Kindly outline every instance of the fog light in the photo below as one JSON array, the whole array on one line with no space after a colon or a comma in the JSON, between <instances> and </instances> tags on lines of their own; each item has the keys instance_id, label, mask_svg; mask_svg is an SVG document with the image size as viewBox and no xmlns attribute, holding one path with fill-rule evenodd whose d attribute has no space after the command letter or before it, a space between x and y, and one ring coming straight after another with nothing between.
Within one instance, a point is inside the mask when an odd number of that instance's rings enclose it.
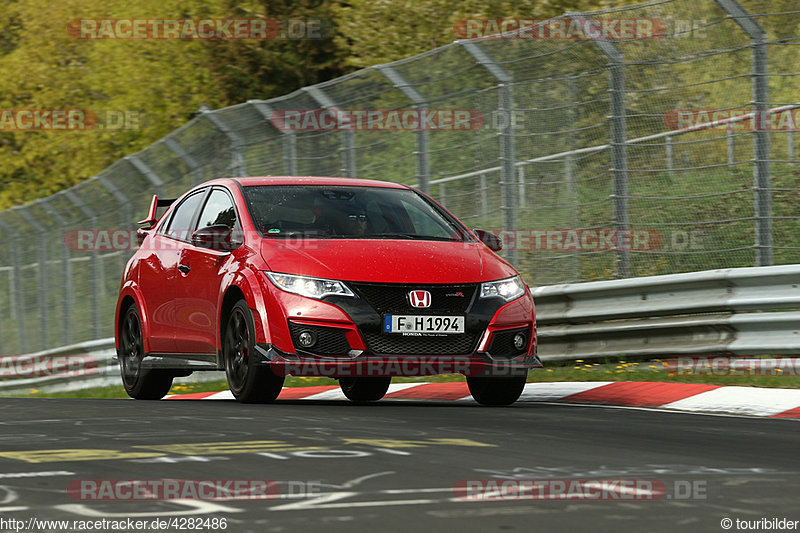
<instances>
[{"instance_id":1,"label":"fog light","mask_svg":"<svg viewBox=\"0 0 800 533\"><path fill-rule=\"evenodd\" d=\"M513 344L516 350L522 350L525 345L525 335L517 333L513 338Z\"/></svg>"},{"instance_id":2,"label":"fog light","mask_svg":"<svg viewBox=\"0 0 800 533\"><path fill-rule=\"evenodd\" d=\"M298 337L298 341L301 346L305 348L312 347L316 342L316 335L312 331L304 330L299 333Z\"/></svg>"}]
</instances>

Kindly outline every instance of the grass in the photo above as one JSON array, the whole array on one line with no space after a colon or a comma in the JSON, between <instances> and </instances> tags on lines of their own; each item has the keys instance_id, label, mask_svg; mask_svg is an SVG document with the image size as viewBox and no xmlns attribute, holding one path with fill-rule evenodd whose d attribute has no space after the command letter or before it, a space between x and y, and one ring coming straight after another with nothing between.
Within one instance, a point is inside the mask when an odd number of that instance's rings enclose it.
<instances>
[{"instance_id":1,"label":"grass","mask_svg":"<svg viewBox=\"0 0 800 533\"><path fill-rule=\"evenodd\" d=\"M546 368L529 372L528 382L611 381L648 381L678 383L697 383L777 388L800 388L800 376L783 376L779 370L773 375L727 375L708 372L690 374L670 372L663 361L656 359L645 362L628 362L624 360L615 361L591 362L580 360L573 362L548 364ZM19 397L60 398L128 398L121 384L69 392L47 393L32 389L27 392L14 393L8 396ZM175 383L169 394L186 394L202 392L215 392L227 390L227 383L223 380L198 383ZM394 383L422 382L462 382L466 379L461 374L448 374L446 375L392 378ZM293 377L286 378L285 387L302 387L328 385L338 385L337 380L323 377Z\"/></svg>"}]
</instances>

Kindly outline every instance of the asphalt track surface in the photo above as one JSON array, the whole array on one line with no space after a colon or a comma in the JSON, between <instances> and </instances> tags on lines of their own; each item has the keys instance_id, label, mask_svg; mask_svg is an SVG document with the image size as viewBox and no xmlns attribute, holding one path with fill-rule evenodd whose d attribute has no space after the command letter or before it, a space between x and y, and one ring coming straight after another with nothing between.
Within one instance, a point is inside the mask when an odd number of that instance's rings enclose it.
<instances>
[{"instance_id":1,"label":"asphalt track surface","mask_svg":"<svg viewBox=\"0 0 800 533\"><path fill-rule=\"evenodd\" d=\"M723 531L721 519L754 520L780 518L800 520L800 427L797 420L698 415L652 410L546 404L520 404L507 408L484 408L471 403L427 401L387 400L370 405L320 401L279 401L271 405L243 405L233 402L100 400L80 399L1 399L0 408L0 531L9 530L8 519L120 520L124 519L225 518L228 532L323 531L599 531ZM275 480L278 494L267 500L207 501L88 501L67 493L68 484L84 480L194 479L199 480ZM466 493L455 489L461 480L531 480L546 481L555 495L559 480L652 480L667 493L627 492L630 499L510 499L465 499ZM193 531L223 531L210 525ZM46 531L41 527L20 531Z\"/></svg>"}]
</instances>

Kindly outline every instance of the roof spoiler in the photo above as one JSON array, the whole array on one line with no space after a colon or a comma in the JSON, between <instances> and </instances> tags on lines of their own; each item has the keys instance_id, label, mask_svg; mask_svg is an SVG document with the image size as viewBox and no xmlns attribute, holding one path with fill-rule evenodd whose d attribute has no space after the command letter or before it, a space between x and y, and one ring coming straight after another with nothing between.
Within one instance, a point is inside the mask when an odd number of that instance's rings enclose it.
<instances>
[{"instance_id":1,"label":"roof spoiler","mask_svg":"<svg viewBox=\"0 0 800 533\"><path fill-rule=\"evenodd\" d=\"M176 199L160 199L155 195L154 195L151 202L148 214L146 219L138 222L137 224L142 225L148 225L152 226L154 224L158 221L157 210L159 208L172 206Z\"/></svg>"}]
</instances>

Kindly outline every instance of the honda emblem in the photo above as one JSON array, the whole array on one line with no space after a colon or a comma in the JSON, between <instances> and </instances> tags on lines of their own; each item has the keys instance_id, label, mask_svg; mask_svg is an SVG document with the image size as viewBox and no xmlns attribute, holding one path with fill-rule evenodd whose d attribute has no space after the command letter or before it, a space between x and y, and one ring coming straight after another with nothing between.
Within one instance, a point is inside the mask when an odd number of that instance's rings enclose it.
<instances>
[{"instance_id":1,"label":"honda emblem","mask_svg":"<svg viewBox=\"0 0 800 533\"><path fill-rule=\"evenodd\" d=\"M421 290L416 290L409 293L409 299L411 306L418 308L427 308L431 306L431 295L429 291Z\"/></svg>"}]
</instances>

